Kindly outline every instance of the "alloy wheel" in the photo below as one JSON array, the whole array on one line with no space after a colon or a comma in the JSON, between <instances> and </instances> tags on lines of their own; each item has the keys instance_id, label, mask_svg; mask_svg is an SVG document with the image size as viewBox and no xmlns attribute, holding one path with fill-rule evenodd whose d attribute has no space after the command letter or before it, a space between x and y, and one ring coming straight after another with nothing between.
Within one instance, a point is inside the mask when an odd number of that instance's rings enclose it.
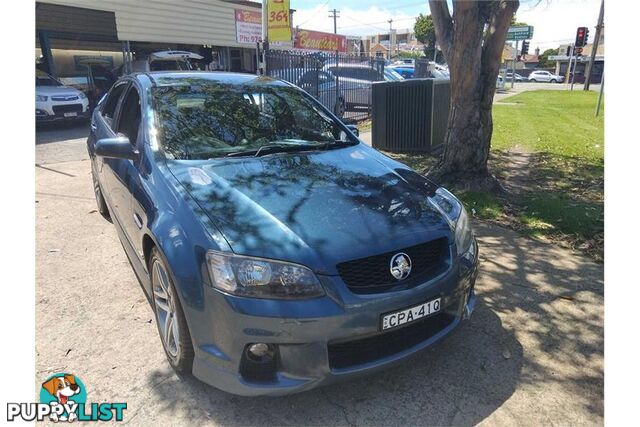
<instances>
[{"instance_id":1,"label":"alloy wheel","mask_svg":"<svg viewBox=\"0 0 640 427\"><path fill-rule=\"evenodd\" d=\"M166 270L160 261L155 260L152 270L152 281L154 302L157 320L162 341L167 352L172 358L177 358L179 349L178 343L180 338L179 333L178 321L176 317L175 296L170 285L168 274Z\"/></svg>"}]
</instances>

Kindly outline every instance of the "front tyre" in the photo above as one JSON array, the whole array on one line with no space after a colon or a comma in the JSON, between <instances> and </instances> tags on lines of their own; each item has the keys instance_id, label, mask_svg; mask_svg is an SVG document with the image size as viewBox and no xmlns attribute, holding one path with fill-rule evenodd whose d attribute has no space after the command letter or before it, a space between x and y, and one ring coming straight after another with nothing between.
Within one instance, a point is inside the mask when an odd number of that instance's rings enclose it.
<instances>
[{"instance_id":1,"label":"front tyre","mask_svg":"<svg viewBox=\"0 0 640 427\"><path fill-rule=\"evenodd\" d=\"M153 296L153 305L159 334L168 360L172 368L179 374L190 374L192 370L194 351L185 317L174 285L168 270L157 249L153 247L149 263Z\"/></svg>"},{"instance_id":2,"label":"front tyre","mask_svg":"<svg viewBox=\"0 0 640 427\"><path fill-rule=\"evenodd\" d=\"M552 79L551 78L550 83L555 83L553 84L557 83L557 80L556 79Z\"/></svg>"}]
</instances>

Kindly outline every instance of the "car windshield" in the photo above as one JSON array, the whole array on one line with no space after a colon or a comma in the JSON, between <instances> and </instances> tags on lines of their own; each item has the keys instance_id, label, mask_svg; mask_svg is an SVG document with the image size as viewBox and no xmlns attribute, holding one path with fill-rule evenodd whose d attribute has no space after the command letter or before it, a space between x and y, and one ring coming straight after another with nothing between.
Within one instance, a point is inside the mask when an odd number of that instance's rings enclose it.
<instances>
[{"instance_id":1,"label":"car windshield","mask_svg":"<svg viewBox=\"0 0 640 427\"><path fill-rule=\"evenodd\" d=\"M36 86L62 86L62 83L61 83L49 75L43 72L36 72L36 80L35 82Z\"/></svg>"},{"instance_id":2,"label":"car windshield","mask_svg":"<svg viewBox=\"0 0 640 427\"><path fill-rule=\"evenodd\" d=\"M396 71L392 69L386 68L384 70L385 81L395 81L404 80L404 78Z\"/></svg>"},{"instance_id":3,"label":"car windshield","mask_svg":"<svg viewBox=\"0 0 640 427\"><path fill-rule=\"evenodd\" d=\"M253 155L266 154L275 151L291 151L328 148L358 143L306 95L294 88L259 85L232 85L206 82L201 84L155 87L152 91L161 145L168 158L187 160L239 155Z\"/></svg>"}]
</instances>

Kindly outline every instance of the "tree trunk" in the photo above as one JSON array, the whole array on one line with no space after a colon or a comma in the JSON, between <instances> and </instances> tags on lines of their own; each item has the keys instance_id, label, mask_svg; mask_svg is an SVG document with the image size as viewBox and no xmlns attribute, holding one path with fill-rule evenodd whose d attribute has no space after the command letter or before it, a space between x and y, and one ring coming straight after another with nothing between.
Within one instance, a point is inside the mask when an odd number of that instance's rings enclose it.
<instances>
[{"instance_id":1,"label":"tree trunk","mask_svg":"<svg viewBox=\"0 0 640 427\"><path fill-rule=\"evenodd\" d=\"M519 2L508 0L484 1L479 2L464 0L454 1L454 12L451 18L446 1L430 0L430 7L436 31L437 39L449 66L451 80L451 98L448 124L444 151L436 168L428 175L439 182L467 189L497 190L501 187L489 172L488 161L493 124L492 119L492 105L503 47L511 18L519 6Z\"/></svg>"}]
</instances>

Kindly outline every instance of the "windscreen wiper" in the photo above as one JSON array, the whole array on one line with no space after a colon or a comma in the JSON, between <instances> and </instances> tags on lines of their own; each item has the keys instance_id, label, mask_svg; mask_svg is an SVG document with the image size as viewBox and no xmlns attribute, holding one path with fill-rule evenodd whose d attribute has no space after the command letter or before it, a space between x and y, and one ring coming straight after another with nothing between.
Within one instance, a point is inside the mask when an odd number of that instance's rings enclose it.
<instances>
[{"instance_id":1,"label":"windscreen wiper","mask_svg":"<svg viewBox=\"0 0 640 427\"><path fill-rule=\"evenodd\" d=\"M269 144L263 145L256 149L246 150L228 153L226 157L243 156L253 156L257 157L269 154L284 152L311 150L319 150L325 148L327 145L323 143L321 144Z\"/></svg>"}]
</instances>

